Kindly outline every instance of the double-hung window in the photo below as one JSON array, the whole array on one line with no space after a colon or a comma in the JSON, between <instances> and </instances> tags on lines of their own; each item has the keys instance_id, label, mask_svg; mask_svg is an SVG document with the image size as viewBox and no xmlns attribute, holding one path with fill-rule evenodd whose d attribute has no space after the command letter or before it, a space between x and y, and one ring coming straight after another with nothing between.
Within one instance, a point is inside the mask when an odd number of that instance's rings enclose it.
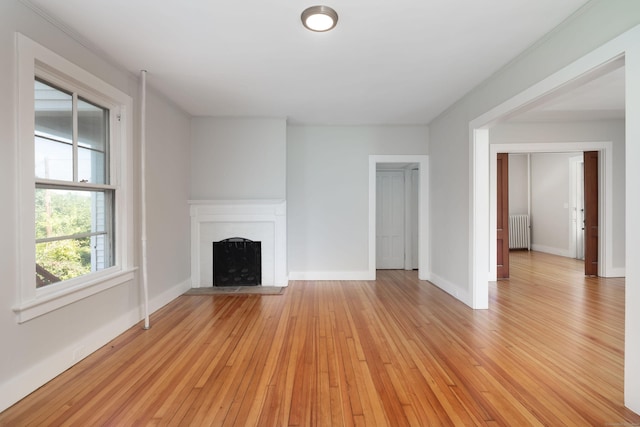
<instances>
[{"instance_id":1,"label":"double-hung window","mask_svg":"<svg viewBox=\"0 0 640 427\"><path fill-rule=\"evenodd\" d=\"M111 184L109 170L109 128L110 114L109 109L81 96L77 92L59 87L37 76L34 80L34 102L35 212L35 255L35 286L40 287L89 274L113 266L114 235L113 231L115 186Z\"/></svg>"},{"instance_id":2,"label":"double-hung window","mask_svg":"<svg viewBox=\"0 0 640 427\"><path fill-rule=\"evenodd\" d=\"M17 34L18 72L18 118L17 141L19 184L17 198L19 281L18 301L14 308L20 323L104 290L133 280L134 272L132 260L133 246L131 237L132 223L131 119L132 101L130 97L107 83L22 35Z\"/></svg>"}]
</instances>

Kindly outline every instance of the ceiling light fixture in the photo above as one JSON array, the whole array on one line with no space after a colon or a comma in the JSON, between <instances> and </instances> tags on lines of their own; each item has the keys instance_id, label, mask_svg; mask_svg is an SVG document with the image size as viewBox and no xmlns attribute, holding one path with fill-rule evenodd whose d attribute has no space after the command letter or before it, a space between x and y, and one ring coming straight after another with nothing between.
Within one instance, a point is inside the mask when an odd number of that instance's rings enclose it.
<instances>
[{"instance_id":1,"label":"ceiling light fixture","mask_svg":"<svg viewBox=\"0 0 640 427\"><path fill-rule=\"evenodd\" d=\"M319 5L306 8L301 15L301 19L304 26L308 29L315 32L323 32L331 30L336 26L338 19L338 15L335 10L327 6Z\"/></svg>"}]
</instances>

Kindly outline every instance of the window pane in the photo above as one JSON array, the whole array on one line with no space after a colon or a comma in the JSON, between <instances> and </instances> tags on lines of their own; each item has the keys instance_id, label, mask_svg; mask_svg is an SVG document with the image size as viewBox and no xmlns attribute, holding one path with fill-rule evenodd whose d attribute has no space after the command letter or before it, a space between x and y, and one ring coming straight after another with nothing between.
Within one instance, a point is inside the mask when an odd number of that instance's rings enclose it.
<instances>
[{"instance_id":1,"label":"window pane","mask_svg":"<svg viewBox=\"0 0 640 427\"><path fill-rule=\"evenodd\" d=\"M110 190L100 191L85 191L65 189L36 188L36 239L42 239L108 231L110 227L108 222L111 215L107 214L110 210Z\"/></svg>"},{"instance_id":2,"label":"window pane","mask_svg":"<svg viewBox=\"0 0 640 427\"><path fill-rule=\"evenodd\" d=\"M91 232L92 217L91 212L92 206L91 193L86 191L78 191L36 188L36 239L66 236Z\"/></svg>"},{"instance_id":3,"label":"window pane","mask_svg":"<svg viewBox=\"0 0 640 427\"><path fill-rule=\"evenodd\" d=\"M108 180L107 171L106 158L105 154L107 150L108 132L108 110L104 108L96 106L84 100L78 99L78 142L79 150L78 177L79 181L84 182L106 184Z\"/></svg>"},{"instance_id":4,"label":"window pane","mask_svg":"<svg viewBox=\"0 0 640 427\"><path fill-rule=\"evenodd\" d=\"M38 287L81 276L91 272L91 250L89 237L81 239L72 239L41 243L36 244L36 286Z\"/></svg>"},{"instance_id":5,"label":"window pane","mask_svg":"<svg viewBox=\"0 0 640 427\"><path fill-rule=\"evenodd\" d=\"M105 168L106 167L105 160L105 153L96 151L80 147L78 149L78 173L79 181L98 184L107 184L105 177L106 177Z\"/></svg>"},{"instance_id":6,"label":"window pane","mask_svg":"<svg viewBox=\"0 0 640 427\"><path fill-rule=\"evenodd\" d=\"M72 95L68 93L39 80L35 80L34 85L35 117L35 131L48 134L70 142L72 139L73 122L72 117L73 112L72 103Z\"/></svg>"},{"instance_id":7,"label":"window pane","mask_svg":"<svg viewBox=\"0 0 640 427\"><path fill-rule=\"evenodd\" d=\"M40 137L35 135L35 177L55 180L73 181L73 149L72 145Z\"/></svg>"},{"instance_id":8,"label":"window pane","mask_svg":"<svg viewBox=\"0 0 640 427\"><path fill-rule=\"evenodd\" d=\"M36 240L36 279L37 287L73 278L113 266L113 234L112 230L113 190L97 191L82 191L63 189L36 188Z\"/></svg>"},{"instance_id":9,"label":"window pane","mask_svg":"<svg viewBox=\"0 0 640 427\"><path fill-rule=\"evenodd\" d=\"M73 102L72 95L39 80L35 80L34 87L35 107L35 147L36 177L54 179L69 179L64 177L72 176L72 171L62 171L71 165L69 155L69 149L65 145L71 146L73 135ZM48 139L51 143L44 143Z\"/></svg>"}]
</instances>

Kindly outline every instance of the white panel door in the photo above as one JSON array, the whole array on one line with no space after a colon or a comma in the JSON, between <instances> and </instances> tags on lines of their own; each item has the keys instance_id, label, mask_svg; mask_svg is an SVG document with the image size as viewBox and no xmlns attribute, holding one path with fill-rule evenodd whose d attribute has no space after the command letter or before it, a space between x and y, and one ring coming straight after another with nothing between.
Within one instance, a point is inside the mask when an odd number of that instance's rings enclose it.
<instances>
[{"instance_id":1,"label":"white panel door","mask_svg":"<svg viewBox=\"0 0 640 427\"><path fill-rule=\"evenodd\" d=\"M376 245L376 265L378 269L404 269L405 241L404 171L377 171L376 200L377 204L376 223L377 228Z\"/></svg>"}]
</instances>

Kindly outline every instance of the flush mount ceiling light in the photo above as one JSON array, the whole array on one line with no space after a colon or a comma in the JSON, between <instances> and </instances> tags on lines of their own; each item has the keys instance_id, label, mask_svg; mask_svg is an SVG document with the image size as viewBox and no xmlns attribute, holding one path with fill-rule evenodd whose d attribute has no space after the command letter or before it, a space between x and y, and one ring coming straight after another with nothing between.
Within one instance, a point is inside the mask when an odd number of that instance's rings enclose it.
<instances>
[{"instance_id":1,"label":"flush mount ceiling light","mask_svg":"<svg viewBox=\"0 0 640 427\"><path fill-rule=\"evenodd\" d=\"M311 31L319 32L323 32L331 30L336 26L338 19L338 15L335 10L327 6L318 5L310 7L304 10L301 15L301 19L304 26Z\"/></svg>"}]
</instances>

